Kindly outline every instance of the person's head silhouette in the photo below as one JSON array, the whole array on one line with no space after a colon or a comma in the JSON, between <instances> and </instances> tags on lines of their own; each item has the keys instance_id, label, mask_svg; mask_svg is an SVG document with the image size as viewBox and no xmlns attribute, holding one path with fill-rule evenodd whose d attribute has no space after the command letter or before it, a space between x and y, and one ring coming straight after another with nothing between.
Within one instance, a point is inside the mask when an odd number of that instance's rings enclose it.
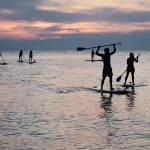
<instances>
[{"instance_id":1,"label":"person's head silhouette","mask_svg":"<svg viewBox=\"0 0 150 150\"><path fill-rule=\"evenodd\" d=\"M105 54L109 54L109 48L105 48L104 50Z\"/></svg>"},{"instance_id":2,"label":"person's head silhouette","mask_svg":"<svg viewBox=\"0 0 150 150\"><path fill-rule=\"evenodd\" d=\"M132 51L130 54L130 58L134 58L134 55Z\"/></svg>"}]
</instances>

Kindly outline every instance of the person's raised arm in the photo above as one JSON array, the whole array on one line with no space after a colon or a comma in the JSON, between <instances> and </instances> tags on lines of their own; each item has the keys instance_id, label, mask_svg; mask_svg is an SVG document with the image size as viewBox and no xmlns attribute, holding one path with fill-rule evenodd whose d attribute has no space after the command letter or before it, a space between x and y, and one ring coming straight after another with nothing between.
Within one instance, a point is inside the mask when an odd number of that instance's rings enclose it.
<instances>
[{"instance_id":1,"label":"person's raised arm","mask_svg":"<svg viewBox=\"0 0 150 150\"><path fill-rule=\"evenodd\" d=\"M104 54L100 53L99 52L100 46L98 46L98 49L97 49L95 54L99 56L102 56Z\"/></svg>"},{"instance_id":2,"label":"person's raised arm","mask_svg":"<svg viewBox=\"0 0 150 150\"><path fill-rule=\"evenodd\" d=\"M114 50L109 54L112 55L116 52L116 47L114 43L113 46Z\"/></svg>"},{"instance_id":3,"label":"person's raised arm","mask_svg":"<svg viewBox=\"0 0 150 150\"><path fill-rule=\"evenodd\" d=\"M135 62L138 62L138 59L140 54L135 58Z\"/></svg>"}]
</instances>

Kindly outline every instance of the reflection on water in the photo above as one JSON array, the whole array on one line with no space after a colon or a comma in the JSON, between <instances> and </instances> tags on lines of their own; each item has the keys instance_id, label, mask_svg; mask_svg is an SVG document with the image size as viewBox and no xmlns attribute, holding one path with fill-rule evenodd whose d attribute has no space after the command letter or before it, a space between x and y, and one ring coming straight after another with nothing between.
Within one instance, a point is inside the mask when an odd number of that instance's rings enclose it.
<instances>
[{"instance_id":1,"label":"reflection on water","mask_svg":"<svg viewBox=\"0 0 150 150\"><path fill-rule=\"evenodd\" d=\"M138 84L144 84L148 85L128 89L132 92L126 95L102 94L88 90L88 88L100 85L101 76L102 62L96 62L94 63L83 61L89 57L88 53L75 53L67 52L63 53L43 51L43 52L38 51L38 52L34 54L38 63L30 65L26 63L17 63L17 52L6 52L8 62L8 66L0 66L0 131L1 135L0 140L0 149L51 149L56 150L65 149L69 150L84 149L89 149L93 150L98 149L104 149L108 150L117 149L149 149L150 141L149 127L150 99L149 93L150 89L150 82L148 77L149 73L149 59L150 55L147 51L141 55L139 64L136 67L136 77L135 79ZM115 83L115 79L124 69L124 65L128 56L128 52L120 52L113 57L112 60L114 72L114 87L119 87L118 83ZM109 89L109 84L106 79L105 89Z\"/></svg>"},{"instance_id":2,"label":"reflection on water","mask_svg":"<svg viewBox=\"0 0 150 150\"><path fill-rule=\"evenodd\" d=\"M127 94L128 104L128 111L130 111L134 106L135 99L136 97L135 88L133 87L131 87L131 92Z\"/></svg>"},{"instance_id":3,"label":"reflection on water","mask_svg":"<svg viewBox=\"0 0 150 150\"><path fill-rule=\"evenodd\" d=\"M112 100L113 94L107 94L110 96L107 96L103 94L101 94L101 106L106 112L110 112L113 110L111 108L112 104Z\"/></svg>"},{"instance_id":4,"label":"reflection on water","mask_svg":"<svg viewBox=\"0 0 150 150\"><path fill-rule=\"evenodd\" d=\"M107 132L106 136L106 140L107 146L111 146L112 144L112 137L115 136L116 129L112 126L113 111L112 104L113 94L108 94L104 95L106 94L101 94L101 108L105 109L104 110L104 112L102 116L100 116L100 120L101 118L105 119L105 127L107 131L106 134Z\"/></svg>"}]
</instances>

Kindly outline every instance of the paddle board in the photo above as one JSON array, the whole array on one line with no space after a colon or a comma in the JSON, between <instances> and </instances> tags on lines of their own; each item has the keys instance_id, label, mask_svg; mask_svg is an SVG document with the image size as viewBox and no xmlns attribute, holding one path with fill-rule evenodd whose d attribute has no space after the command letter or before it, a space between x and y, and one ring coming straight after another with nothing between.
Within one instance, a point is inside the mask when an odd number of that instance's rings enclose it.
<instances>
[{"instance_id":1,"label":"paddle board","mask_svg":"<svg viewBox=\"0 0 150 150\"><path fill-rule=\"evenodd\" d=\"M17 61L20 62L25 62L23 61Z\"/></svg>"},{"instance_id":2,"label":"paddle board","mask_svg":"<svg viewBox=\"0 0 150 150\"><path fill-rule=\"evenodd\" d=\"M30 64L37 63L34 61L32 62L27 62Z\"/></svg>"},{"instance_id":3,"label":"paddle board","mask_svg":"<svg viewBox=\"0 0 150 150\"><path fill-rule=\"evenodd\" d=\"M0 65L7 65L7 63L0 63Z\"/></svg>"},{"instance_id":4,"label":"paddle board","mask_svg":"<svg viewBox=\"0 0 150 150\"><path fill-rule=\"evenodd\" d=\"M126 94L130 92L125 89L121 89L107 90L102 90L98 88L94 87L89 89L92 90L96 92L103 93L117 94Z\"/></svg>"},{"instance_id":5,"label":"paddle board","mask_svg":"<svg viewBox=\"0 0 150 150\"><path fill-rule=\"evenodd\" d=\"M129 84L120 85L123 87L136 87L147 86L143 84L135 85Z\"/></svg>"},{"instance_id":6,"label":"paddle board","mask_svg":"<svg viewBox=\"0 0 150 150\"><path fill-rule=\"evenodd\" d=\"M87 61L92 61L90 62L99 61L103 61L101 60L92 60L94 61L90 60L84 60Z\"/></svg>"}]
</instances>

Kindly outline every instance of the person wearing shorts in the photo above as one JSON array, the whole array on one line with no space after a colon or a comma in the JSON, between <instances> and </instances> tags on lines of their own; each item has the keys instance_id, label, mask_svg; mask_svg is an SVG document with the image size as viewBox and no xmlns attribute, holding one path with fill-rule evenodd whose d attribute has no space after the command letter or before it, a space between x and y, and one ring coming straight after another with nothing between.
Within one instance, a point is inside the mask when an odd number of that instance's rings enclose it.
<instances>
[{"instance_id":1,"label":"person wearing shorts","mask_svg":"<svg viewBox=\"0 0 150 150\"><path fill-rule=\"evenodd\" d=\"M129 73L131 73L132 79L132 84L134 85L135 84L134 81L134 73L135 71L134 62L138 62L138 58L140 54L135 58L133 52L129 54L130 56L127 60L127 64L126 75L124 84L126 84L127 78L128 80Z\"/></svg>"},{"instance_id":2,"label":"person wearing shorts","mask_svg":"<svg viewBox=\"0 0 150 150\"><path fill-rule=\"evenodd\" d=\"M114 50L111 52L109 52L109 48L105 48L104 51L104 55L103 53L99 53L100 46L98 46L98 48L96 52L96 56L97 55L102 57L103 65L104 63L102 76L101 85L101 90L103 90L103 86L105 81L105 79L108 75L110 83L110 90L114 90L113 86L112 85L112 78L113 74L111 64L111 55L112 55L116 52L116 48L114 43L113 46Z\"/></svg>"}]
</instances>

